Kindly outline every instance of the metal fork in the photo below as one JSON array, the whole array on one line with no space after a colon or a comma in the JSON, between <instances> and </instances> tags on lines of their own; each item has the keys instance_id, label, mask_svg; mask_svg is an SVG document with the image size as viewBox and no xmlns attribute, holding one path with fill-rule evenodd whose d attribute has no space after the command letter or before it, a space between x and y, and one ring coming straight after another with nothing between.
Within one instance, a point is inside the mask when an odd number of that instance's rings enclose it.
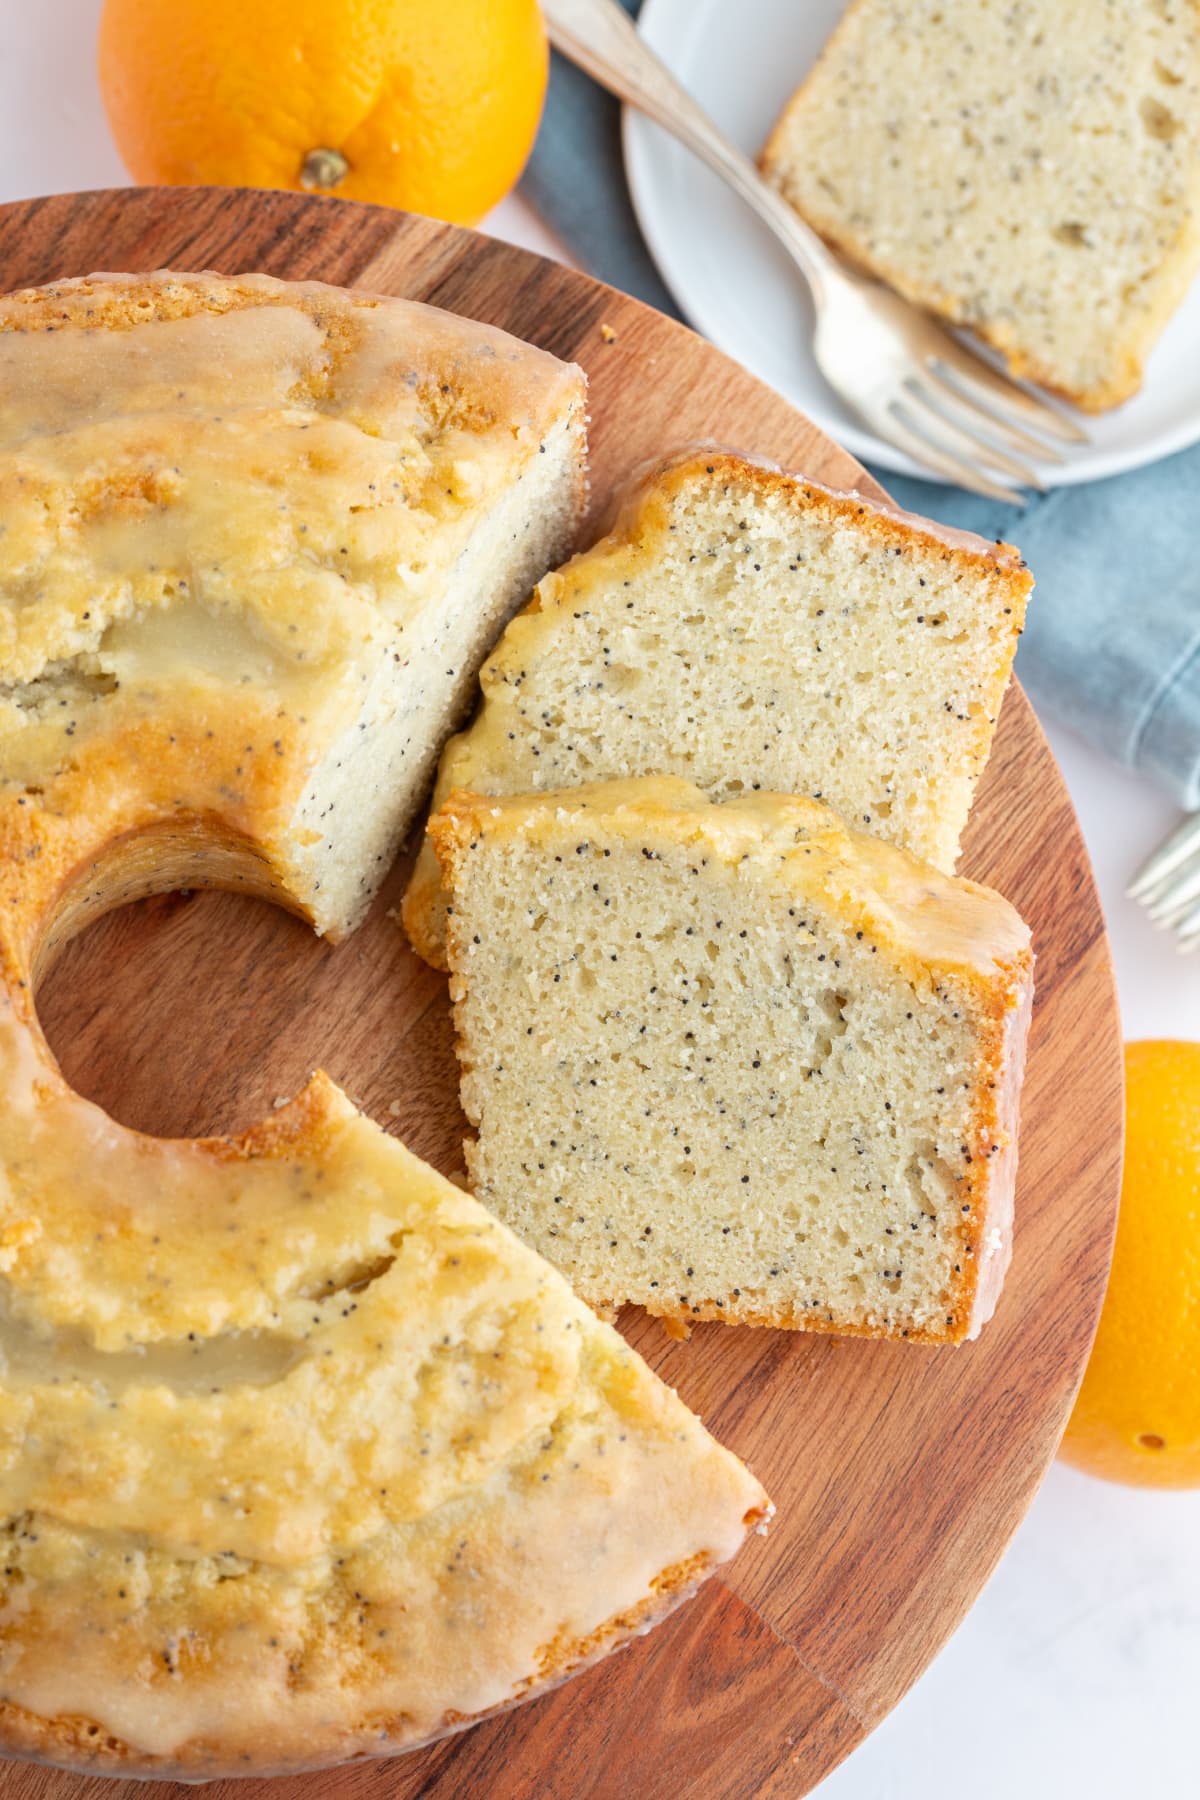
<instances>
[{"instance_id":1,"label":"metal fork","mask_svg":"<svg viewBox=\"0 0 1200 1800\"><path fill-rule=\"evenodd\" d=\"M1128 897L1142 902L1154 924L1176 932L1181 950L1190 951L1200 946L1200 813L1188 814L1177 828L1144 863L1127 890Z\"/></svg>"},{"instance_id":2,"label":"metal fork","mask_svg":"<svg viewBox=\"0 0 1200 1800\"><path fill-rule=\"evenodd\" d=\"M1024 457L1062 462L1058 445L1087 443L1087 433L1063 411L1003 376L927 315L887 287L848 268L824 243L686 92L639 35L617 0L543 0L542 8L552 45L608 90L662 126L718 173L771 229L790 254L810 287L817 317L813 354L827 382L871 430L933 471L982 495L1022 506L1022 486L1041 490L1043 484Z\"/></svg>"}]
</instances>

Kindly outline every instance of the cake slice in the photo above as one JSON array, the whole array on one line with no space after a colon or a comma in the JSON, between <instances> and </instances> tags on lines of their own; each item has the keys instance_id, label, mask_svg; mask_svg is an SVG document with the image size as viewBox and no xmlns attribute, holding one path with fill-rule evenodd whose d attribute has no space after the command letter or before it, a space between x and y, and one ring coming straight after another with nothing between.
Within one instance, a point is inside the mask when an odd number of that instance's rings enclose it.
<instances>
[{"instance_id":1,"label":"cake slice","mask_svg":"<svg viewBox=\"0 0 1200 1800\"><path fill-rule=\"evenodd\" d=\"M439 770L434 807L456 786L485 794L530 792L619 777L675 773L718 798L758 789L822 797L853 822L952 870L976 782L987 759L1032 580L1015 551L806 481L745 457L708 448L680 452L638 482L608 536L541 583L531 603L511 624L481 672L483 706L471 728L448 744ZM435 858L426 846L405 900L404 923L420 954L444 967L444 920Z\"/></svg>"},{"instance_id":2,"label":"cake slice","mask_svg":"<svg viewBox=\"0 0 1200 1800\"><path fill-rule=\"evenodd\" d=\"M429 826L452 901L448 936L465 1112L479 1134L467 1155L476 1194L600 1307L633 1301L670 1320L711 1319L950 1343L975 1335L992 1312L1009 1258L1019 1091L1033 982L1028 930L1005 899L845 826L820 802L766 794L713 804L694 785L667 777L601 784L535 797L452 796Z\"/></svg>"},{"instance_id":3,"label":"cake slice","mask_svg":"<svg viewBox=\"0 0 1200 1800\"><path fill-rule=\"evenodd\" d=\"M1095 411L1118 405L1140 387L1145 360L1200 264L1200 8L1182 0L1024 1L1012 6L983 0L853 0L815 67L788 105L762 153L763 172L817 231L854 261L953 324L970 327L1004 355L1012 369Z\"/></svg>"}]
</instances>

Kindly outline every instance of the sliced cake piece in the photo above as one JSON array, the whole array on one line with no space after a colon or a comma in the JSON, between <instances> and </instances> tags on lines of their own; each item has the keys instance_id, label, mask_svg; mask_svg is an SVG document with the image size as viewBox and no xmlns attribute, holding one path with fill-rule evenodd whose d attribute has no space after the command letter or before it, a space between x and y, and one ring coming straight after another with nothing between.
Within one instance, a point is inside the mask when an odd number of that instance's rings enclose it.
<instances>
[{"instance_id":1,"label":"sliced cake piece","mask_svg":"<svg viewBox=\"0 0 1200 1800\"><path fill-rule=\"evenodd\" d=\"M992 1312L1009 1258L1019 1091L1033 980L1029 932L1009 903L985 887L945 876L893 847L846 828L825 805L766 793L717 804L680 779L641 779L505 801L456 793L429 826L452 899L448 938L466 1114L479 1133L467 1156L477 1195L600 1307L633 1301L669 1319L705 1318L942 1342L973 1337Z\"/></svg>"},{"instance_id":2,"label":"sliced cake piece","mask_svg":"<svg viewBox=\"0 0 1200 1800\"><path fill-rule=\"evenodd\" d=\"M953 868L976 782L986 762L1032 582L1016 551L809 482L756 461L710 448L681 452L636 485L609 536L542 582L530 605L511 624L481 672L484 705L471 728L446 746L435 792L435 807L455 786L483 793L529 792L624 776L681 774L717 798L752 790L808 793L827 800L849 819L946 869ZM435 859L427 846L405 900L404 923L420 954L444 967L444 921Z\"/></svg>"},{"instance_id":3,"label":"sliced cake piece","mask_svg":"<svg viewBox=\"0 0 1200 1800\"><path fill-rule=\"evenodd\" d=\"M925 307L974 330L1004 354L1014 371L1056 389L1091 411L1113 407L1139 388L1146 358L1200 263L1200 9L1190 0L1031 0L1001 5L982 0L853 0L821 57L775 126L762 157L764 172L814 228L851 258Z\"/></svg>"}]
</instances>

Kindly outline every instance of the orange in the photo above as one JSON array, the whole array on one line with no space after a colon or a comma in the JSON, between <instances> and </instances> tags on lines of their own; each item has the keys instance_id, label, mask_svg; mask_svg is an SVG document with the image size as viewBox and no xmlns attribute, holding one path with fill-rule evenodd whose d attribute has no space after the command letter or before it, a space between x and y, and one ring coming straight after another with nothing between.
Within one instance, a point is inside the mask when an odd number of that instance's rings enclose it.
<instances>
[{"instance_id":1,"label":"orange","mask_svg":"<svg viewBox=\"0 0 1200 1800\"><path fill-rule=\"evenodd\" d=\"M1127 1129L1123 1187L1114 1259L1097 1338L1061 1451L1065 1460L1094 1475L1129 1484L1180 1488L1200 1486L1200 1043L1147 1041L1126 1045Z\"/></svg>"},{"instance_id":2,"label":"orange","mask_svg":"<svg viewBox=\"0 0 1200 1800\"><path fill-rule=\"evenodd\" d=\"M106 0L98 42L100 84L118 149L136 181L151 184L203 184L304 189L406 208L459 223L474 223L512 187L521 171L537 130L547 77L548 51L537 0Z\"/></svg>"}]
</instances>

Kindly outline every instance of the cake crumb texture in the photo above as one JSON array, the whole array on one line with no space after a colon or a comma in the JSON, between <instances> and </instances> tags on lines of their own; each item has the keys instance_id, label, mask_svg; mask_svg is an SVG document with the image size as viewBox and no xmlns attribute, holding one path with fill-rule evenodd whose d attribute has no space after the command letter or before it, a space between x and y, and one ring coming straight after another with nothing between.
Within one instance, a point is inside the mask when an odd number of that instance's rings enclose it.
<instances>
[{"instance_id":1,"label":"cake crumb texture","mask_svg":"<svg viewBox=\"0 0 1200 1800\"><path fill-rule=\"evenodd\" d=\"M1029 931L1006 900L976 884L944 876L895 848L848 829L825 805L766 793L715 804L688 782L643 778L534 797L452 796L430 827L450 890L449 945L465 1111L478 1136L466 1149L474 1192L596 1305L635 1302L668 1319L708 1319L952 1343L976 1334L993 1309L1009 1258L1020 1077L1033 987Z\"/></svg>"},{"instance_id":2,"label":"cake crumb texture","mask_svg":"<svg viewBox=\"0 0 1200 1800\"><path fill-rule=\"evenodd\" d=\"M515 618L481 671L482 707L472 725L445 747L435 791L435 808L456 786L484 793L538 792L603 779L666 774L685 777L717 799L759 790L812 795L833 805L848 821L951 870L973 794L988 757L1032 581L1016 551L850 495L842 495L744 456L702 447L679 452L638 479L609 535L541 583L530 605ZM444 904L432 849L425 848L403 907L405 924L419 952L444 966Z\"/></svg>"},{"instance_id":3,"label":"cake crumb texture","mask_svg":"<svg viewBox=\"0 0 1200 1800\"><path fill-rule=\"evenodd\" d=\"M1118 405L1139 389L1147 357L1200 264L1200 8L1185 0L853 0L822 55L783 113L762 154L763 171L813 227L850 258L922 305L979 334L1004 355L1013 370L1095 411Z\"/></svg>"}]
</instances>

